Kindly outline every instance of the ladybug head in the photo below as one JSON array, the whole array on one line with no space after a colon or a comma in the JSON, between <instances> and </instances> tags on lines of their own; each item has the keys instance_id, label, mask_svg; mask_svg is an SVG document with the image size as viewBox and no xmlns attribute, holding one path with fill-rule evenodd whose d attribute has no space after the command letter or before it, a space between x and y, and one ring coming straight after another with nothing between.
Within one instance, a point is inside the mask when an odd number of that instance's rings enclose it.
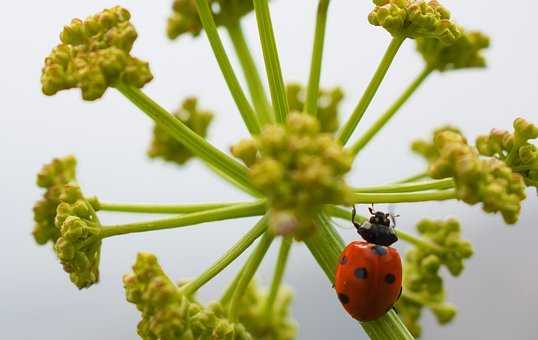
<instances>
[{"instance_id":1,"label":"ladybug head","mask_svg":"<svg viewBox=\"0 0 538 340\"><path fill-rule=\"evenodd\" d=\"M375 225L381 225L385 226L390 227L391 223L391 216L389 213L385 213L380 211L376 211L372 208L370 206L369 210L372 216L371 216L369 220L370 224Z\"/></svg>"},{"instance_id":2,"label":"ladybug head","mask_svg":"<svg viewBox=\"0 0 538 340\"><path fill-rule=\"evenodd\" d=\"M398 240L397 236L394 230L396 226L395 220L395 216L389 213L385 213L380 211L376 211L372 208L368 208L372 216L368 221L361 224L355 221L356 212L355 207L353 207L352 214L352 221L360 236L367 242L388 247Z\"/></svg>"}]
</instances>

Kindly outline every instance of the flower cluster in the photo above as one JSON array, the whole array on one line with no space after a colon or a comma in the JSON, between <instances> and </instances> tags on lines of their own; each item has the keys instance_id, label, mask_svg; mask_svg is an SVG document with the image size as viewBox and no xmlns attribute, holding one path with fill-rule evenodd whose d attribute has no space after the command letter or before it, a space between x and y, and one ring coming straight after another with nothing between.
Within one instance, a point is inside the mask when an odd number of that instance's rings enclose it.
<instances>
[{"instance_id":1,"label":"flower cluster","mask_svg":"<svg viewBox=\"0 0 538 340\"><path fill-rule=\"evenodd\" d=\"M435 179L454 177L458 198L469 204L483 203L483 210L491 213L500 212L506 223L513 224L517 222L522 202L525 198L525 184L521 175L514 173L507 164L497 158L482 159L476 149L469 145L461 133L448 129L440 129L434 134L433 143L421 142L415 142L415 150L420 144L431 162L429 172L430 176ZM438 154L438 158L433 157Z\"/></svg>"},{"instance_id":2,"label":"flower cluster","mask_svg":"<svg viewBox=\"0 0 538 340\"><path fill-rule=\"evenodd\" d=\"M339 126L339 120L338 116L340 105L344 97L344 94L341 88L337 87L332 89L326 90L319 90L317 116L320 126L322 132L335 133ZM292 111L303 112L305 104L305 98L306 94L303 86L297 83L292 83L287 85L287 96L290 110Z\"/></svg>"},{"instance_id":3,"label":"flower cluster","mask_svg":"<svg viewBox=\"0 0 538 340\"><path fill-rule=\"evenodd\" d=\"M51 163L45 165L37 175L37 185L46 190L41 200L36 203L33 208L35 225L33 231L33 235L37 243L43 245L50 241L54 244L60 236L60 230L56 228L55 221L57 208L60 203L60 199L65 185L75 180L76 176L76 160L72 155L67 157L54 159Z\"/></svg>"},{"instance_id":4,"label":"flower cluster","mask_svg":"<svg viewBox=\"0 0 538 340\"><path fill-rule=\"evenodd\" d=\"M312 218L322 205L328 203L347 204L350 196L350 190L344 180L344 176L351 168L351 157L333 138L330 134L321 132L319 122L312 116L299 113L291 113L284 125L270 125L264 128L261 134L253 139L244 140L232 147L232 154L239 158L249 167L252 180L257 189L267 197L273 210L271 216L270 225L277 234L292 234L299 239L304 238L314 226Z\"/></svg>"},{"instance_id":5,"label":"flower cluster","mask_svg":"<svg viewBox=\"0 0 538 340\"><path fill-rule=\"evenodd\" d=\"M223 307L217 303L204 307L192 298L182 294L181 289L169 279L163 271L154 255L147 253L139 253L136 262L133 267L133 272L124 276L124 284L127 300L136 305L143 317L138 326L138 333L142 339L161 339L165 340L180 339L233 339L244 340L253 339L241 324L228 321Z\"/></svg>"},{"instance_id":6,"label":"flower cluster","mask_svg":"<svg viewBox=\"0 0 538 340\"><path fill-rule=\"evenodd\" d=\"M259 289L254 279L241 298L239 302L242 307L239 311L238 317L241 322L249 331L255 339L264 340L292 340L296 338L296 323L290 318L290 307L293 297L291 290L284 287L280 288L270 314L266 316L265 310L268 294Z\"/></svg>"},{"instance_id":7,"label":"flower cluster","mask_svg":"<svg viewBox=\"0 0 538 340\"><path fill-rule=\"evenodd\" d=\"M172 137L159 125L155 125L153 132L153 139L147 155L151 158L161 158L167 161L173 162L180 165L184 164L193 157L192 153L182 144ZM197 134L206 138L208 128L213 118L213 114L208 111L203 111L198 108L198 101L196 97L191 97L184 100L180 108L174 112L174 116Z\"/></svg>"},{"instance_id":8,"label":"flower cluster","mask_svg":"<svg viewBox=\"0 0 538 340\"><path fill-rule=\"evenodd\" d=\"M502 160L516 172L522 175L527 185L538 188L538 149L536 145L530 143L530 140L538 139L538 125L535 125L522 118L518 118L513 122L514 132L511 133L505 130L493 129L489 135L479 136L476 141L477 148L481 155L492 157Z\"/></svg>"},{"instance_id":9,"label":"flower cluster","mask_svg":"<svg viewBox=\"0 0 538 340\"><path fill-rule=\"evenodd\" d=\"M434 69L442 72L451 70L455 70L467 68L482 68L486 66L486 61L483 55L483 50L489 47L490 43L489 37L478 31L466 31L460 27L462 34L453 44L447 45L437 39L429 38L420 38L416 39L417 50L421 54L427 65L430 69Z\"/></svg>"},{"instance_id":10,"label":"flower cluster","mask_svg":"<svg viewBox=\"0 0 538 340\"><path fill-rule=\"evenodd\" d=\"M439 323L444 324L450 322L457 312L453 306L445 302L445 292L443 286L443 280L439 272L443 265L454 276L459 276L464 268L464 261L472 256L473 250L469 242L461 239L460 230L460 224L454 218L444 221L424 220L418 223L417 229L421 236L421 243L406 252L404 267L404 293L397 305L400 315L408 328L415 336L419 336L422 331L418 322L423 307L431 308Z\"/></svg>"},{"instance_id":11,"label":"flower cluster","mask_svg":"<svg viewBox=\"0 0 538 340\"><path fill-rule=\"evenodd\" d=\"M90 17L84 20L74 19L69 25L65 26L60 36L61 42L46 59L41 78L43 94L53 95L62 90L74 88L80 88L84 100L94 100L100 98L108 87L112 86L119 81L138 88L142 87L153 78L148 64L130 55L133 44L137 38L137 34L130 22L130 13L124 8L117 6Z\"/></svg>"},{"instance_id":12,"label":"flower cluster","mask_svg":"<svg viewBox=\"0 0 538 340\"><path fill-rule=\"evenodd\" d=\"M70 280L79 288L86 288L99 281L99 265L101 244L101 240L99 234L101 227L100 223L90 203L85 200L79 187L73 184L67 184L64 188L63 192L60 198L61 202L58 206L55 221L56 226L60 232L60 236L54 245L54 249L63 266L64 270L69 274Z\"/></svg>"},{"instance_id":13,"label":"flower cluster","mask_svg":"<svg viewBox=\"0 0 538 340\"><path fill-rule=\"evenodd\" d=\"M451 16L449 11L435 0L423 1L425 0L374 0L375 7L368 17L369 22L373 25L382 27L396 37L421 38L434 38L439 40L445 44L452 44L460 37L461 33L459 28L455 23L451 21Z\"/></svg>"},{"instance_id":14,"label":"flower cluster","mask_svg":"<svg viewBox=\"0 0 538 340\"><path fill-rule=\"evenodd\" d=\"M180 36L188 33L194 36L198 36L203 28L197 10L195 0L174 0L172 8L173 12L168 20L167 29L167 34L170 39L174 39ZM253 2L241 0L210 0L209 4L212 10L214 19L217 26L222 26L231 25L237 23L241 18L249 13L253 10Z\"/></svg>"}]
</instances>

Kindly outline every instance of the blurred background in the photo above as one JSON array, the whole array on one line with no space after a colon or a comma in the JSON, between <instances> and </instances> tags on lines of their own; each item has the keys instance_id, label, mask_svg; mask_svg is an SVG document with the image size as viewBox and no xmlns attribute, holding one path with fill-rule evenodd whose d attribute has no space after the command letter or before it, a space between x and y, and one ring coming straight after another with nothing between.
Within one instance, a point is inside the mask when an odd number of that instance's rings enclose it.
<instances>
[{"instance_id":1,"label":"blurred background","mask_svg":"<svg viewBox=\"0 0 538 340\"><path fill-rule=\"evenodd\" d=\"M8 2L0 13L1 74L0 91L0 194L1 240L0 321L3 339L134 339L139 315L134 306L125 302L121 276L129 271L138 250L155 252L172 278L195 277L256 221L249 219L209 224L178 230L150 233L107 239L102 247L101 282L90 289L78 292L69 281L49 247L38 247L31 238L33 203L42 195L35 184L35 175L42 165L56 156L75 154L79 160L78 177L84 190L107 201L194 202L242 200L248 198L209 172L200 162L193 161L183 168L146 159L145 152L151 137L152 122L115 91L109 91L102 100L93 103L81 102L79 91L63 92L51 99L40 94L40 71L44 58L57 43L60 29L74 17L84 17L117 4L129 8L139 35L133 54L150 62L155 78L145 91L165 107L173 110L186 95L198 95L202 106L217 113L209 139L223 150L246 134L204 35L195 40L185 37L171 43L165 36L165 26L172 1L53 0ZM538 10L538 2L529 0L514 2L482 0L466 1L444 0L458 22L471 29L480 29L492 36L492 46L488 53L489 67L486 71L467 71L433 76L361 155L348 181L354 185L381 184L423 171L423 161L411 155L408 144L415 137L428 137L433 128L448 123L458 126L471 138L494 127L509 128L517 115L538 121L538 76L535 14ZM460 203L439 203L398 205L399 227L410 231L422 217L443 218L456 215L462 222L465 237L473 242L476 251L461 279L446 279L447 300L459 306L459 314L451 325L440 328L428 312L423 316L424 339L537 339L538 327L534 317L538 303L538 278L536 249L538 204L535 191L530 191L518 224L507 228L499 216L486 215L477 207L472 208ZM347 95L342 113L350 113L368 82L390 39L387 33L366 23L372 2L335 0L330 9L322 86L342 85ZM300 324L300 339L363 339L367 336L341 308L326 278L302 243L294 247L285 280L295 291L294 314ZM317 0L274 1L272 8L285 80L305 82L307 78ZM372 105L358 129L360 134L400 93L423 66L412 41L406 41ZM242 260L201 290L200 297L204 302L216 298ZM266 285L270 280L277 247L273 248L260 273L259 280ZM253 50L260 57L254 19L252 15L244 21ZM356 239L349 223L341 222L340 234L347 240ZM132 217L121 215L104 215L104 222L130 221Z\"/></svg>"}]
</instances>

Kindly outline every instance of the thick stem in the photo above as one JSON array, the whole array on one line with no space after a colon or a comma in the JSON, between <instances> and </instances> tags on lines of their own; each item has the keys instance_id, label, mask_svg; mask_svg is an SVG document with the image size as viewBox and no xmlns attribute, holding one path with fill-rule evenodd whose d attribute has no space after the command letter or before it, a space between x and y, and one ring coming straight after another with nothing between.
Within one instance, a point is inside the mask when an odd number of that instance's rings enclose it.
<instances>
[{"instance_id":1,"label":"thick stem","mask_svg":"<svg viewBox=\"0 0 538 340\"><path fill-rule=\"evenodd\" d=\"M283 77L271 19L268 0L253 0L255 9L259 33L263 53L265 62L265 66L269 84L273 106L277 122L281 123L285 121L289 110L286 90Z\"/></svg>"},{"instance_id":2,"label":"thick stem","mask_svg":"<svg viewBox=\"0 0 538 340\"><path fill-rule=\"evenodd\" d=\"M136 233L175 228L183 227L208 222L239 218L243 217L258 216L265 214L266 206L265 201L259 201L254 203L244 204L228 207L182 215L177 217L150 221L118 225L103 226L99 236L103 238L132 233Z\"/></svg>"},{"instance_id":3,"label":"thick stem","mask_svg":"<svg viewBox=\"0 0 538 340\"><path fill-rule=\"evenodd\" d=\"M179 142L183 144L189 151L213 167L219 170L219 173L225 174L227 179L231 179L242 186L250 189L255 192L249 178L248 169L223 152L217 149L202 137L197 134L179 120L172 115L137 88L119 83L115 86L122 94L164 129Z\"/></svg>"},{"instance_id":4,"label":"thick stem","mask_svg":"<svg viewBox=\"0 0 538 340\"><path fill-rule=\"evenodd\" d=\"M264 217L231 248L219 259L201 275L180 289L187 295L192 295L201 287L216 276L236 259L259 237L267 230L266 218Z\"/></svg>"},{"instance_id":5,"label":"thick stem","mask_svg":"<svg viewBox=\"0 0 538 340\"><path fill-rule=\"evenodd\" d=\"M216 58L222 73L228 86L230 92L250 133L256 136L260 131L260 126L256 114L247 99L243 91L235 74L220 37L207 0L196 0L196 4L200 19Z\"/></svg>"},{"instance_id":6,"label":"thick stem","mask_svg":"<svg viewBox=\"0 0 538 340\"><path fill-rule=\"evenodd\" d=\"M239 22L237 22L226 26L226 27L243 71L249 90L251 99L258 116L260 122L262 126L274 121L274 119L269 101L257 67Z\"/></svg>"},{"instance_id":7,"label":"thick stem","mask_svg":"<svg viewBox=\"0 0 538 340\"><path fill-rule=\"evenodd\" d=\"M270 320L273 309L274 304L276 300L281 284L286 266L290 250L293 243L293 239L292 236L282 237L282 241L279 252L271 285L264 307L264 313L266 320Z\"/></svg>"},{"instance_id":8,"label":"thick stem","mask_svg":"<svg viewBox=\"0 0 538 340\"><path fill-rule=\"evenodd\" d=\"M440 190L454 188L455 184L453 178L445 178L447 179L425 181L421 182L410 182L406 183L396 184L377 186L354 188L353 189L354 192L363 193L392 193L411 192L433 190Z\"/></svg>"},{"instance_id":9,"label":"thick stem","mask_svg":"<svg viewBox=\"0 0 538 340\"><path fill-rule=\"evenodd\" d=\"M431 73L433 69L426 67L408 87L404 92L380 118L375 122L373 124L357 142L348 150L355 156L361 151L388 122L410 98L424 81Z\"/></svg>"},{"instance_id":10,"label":"thick stem","mask_svg":"<svg viewBox=\"0 0 538 340\"><path fill-rule=\"evenodd\" d=\"M394 37L391 42L373 77L370 82L367 88L351 116L338 134L338 141L343 145L345 145L351 136L353 132L369 106L378 89L398 51L405 39L405 37Z\"/></svg>"},{"instance_id":11,"label":"thick stem","mask_svg":"<svg viewBox=\"0 0 538 340\"><path fill-rule=\"evenodd\" d=\"M397 203L414 202L437 201L451 200L457 198L457 194L455 190L443 190L445 191L423 192L397 193L354 193L352 199L355 204L387 203Z\"/></svg>"},{"instance_id":12,"label":"thick stem","mask_svg":"<svg viewBox=\"0 0 538 340\"><path fill-rule=\"evenodd\" d=\"M327 276L330 282L334 284L337 262L344 247L344 243L326 216L321 215L318 221L318 227L316 233L310 237L305 241L310 251ZM390 340L413 339L413 337L405 327L394 311L391 310L383 316L376 320L368 322L361 322L362 326L371 339L376 340Z\"/></svg>"},{"instance_id":13,"label":"thick stem","mask_svg":"<svg viewBox=\"0 0 538 340\"><path fill-rule=\"evenodd\" d=\"M215 203L187 204L164 204L142 203L126 203L104 202L93 199L91 201L92 205L96 210L101 211L133 213L158 214L183 214L203 211L243 204L246 202Z\"/></svg>"},{"instance_id":14,"label":"thick stem","mask_svg":"<svg viewBox=\"0 0 538 340\"><path fill-rule=\"evenodd\" d=\"M231 299L229 309L229 316L230 320L235 321L237 320L238 314L239 301L250 283L260 264L268 250L275 236L270 231L266 231L260 240L254 251L249 258L246 265L243 269L239 281L238 281Z\"/></svg>"},{"instance_id":15,"label":"thick stem","mask_svg":"<svg viewBox=\"0 0 538 340\"><path fill-rule=\"evenodd\" d=\"M320 80L324 46L327 20L327 14L330 0L320 0L318 4L317 13L315 33L313 44L309 79L306 94L306 101L304 111L314 116L318 115L317 114Z\"/></svg>"}]
</instances>

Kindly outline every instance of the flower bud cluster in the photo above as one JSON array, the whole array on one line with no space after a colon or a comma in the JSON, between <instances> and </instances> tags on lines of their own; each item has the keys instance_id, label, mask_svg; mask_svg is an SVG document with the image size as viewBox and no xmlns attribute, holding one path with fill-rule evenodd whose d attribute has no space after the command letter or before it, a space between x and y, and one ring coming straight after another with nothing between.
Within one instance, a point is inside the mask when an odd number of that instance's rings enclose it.
<instances>
[{"instance_id":1,"label":"flower bud cluster","mask_svg":"<svg viewBox=\"0 0 538 340\"><path fill-rule=\"evenodd\" d=\"M529 141L538 139L538 126L522 118L515 119L513 126L515 128L513 133L503 130L493 129L489 135L479 136L476 141L476 146L481 155L490 157L494 157L503 161L515 171L523 176L528 186L538 187L538 147Z\"/></svg>"},{"instance_id":2,"label":"flower bud cluster","mask_svg":"<svg viewBox=\"0 0 538 340\"><path fill-rule=\"evenodd\" d=\"M437 39L429 38L420 38L416 39L417 49L422 56L429 68L443 72L445 71L469 68L482 68L486 67L486 60L482 51L490 46L490 40L488 36L478 31L466 31L460 27L462 34L460 38L456 40L453 44L447 45Z\"/></svg>"},{"instance_id":3,"label":"flower bud cluster","mask_svg":"<svg viewBox=\"0 0 538 340\"><path fill-rule=\"evenodd\" d=\"M190 297L185 296L177 286L166 276L154 255L147 253L139 253L135 262L132 273L125 275L123 279L127 300L135 305L142 314L142 319L138 325L138 333L141 338L151 340L159 339L168 340L184 340L227 339L249 340L253 339L241 324L231 322L226 317L224 308L218 303L211 304L206 308Z\"/></svg>"},{"instance_id":4,"label":"flower bud cluster","mask_svg":"<svg viewBox=\"0 0 538 340\"><path fill-rule=\"evenodd\" d=\"M57 212L55 220L55 225L60 232L60 236L54 245L54 249L64 269L69 275L71 281L79 288L86 288L98 282L99 278L99 265L101 245L101 240L99 236L101 226L93 209L90 203L85 200L78 185L70 184L66 184L60 198L61 203L57 206Z\"/></svg>"},{"instance_id":5,"label":"flower bud cluster","mask_svg":"<svg viewBox=\"0 0 538 340\"><path fill-rule=\"evenodd\" d=\"M310 115L298 113L291 113L283 125L270 125L265 127L261 134L253 139L245 140L232 147L232 153L250 167L250 173L254 186L267 197L272 208L272 212L269 224L277 234L292 234L299 239L305 238L314 227L312 219L322 204L349 204L351 192L344 179L352 164L352 158L330 134L322 133L318 120Z\"/></svg>"},{"instance_id":6,"label":"flower bud cluster","mask_svg":"<svg viewBox=\"0 0 538 340\"><path fill-rule=\"evenodd\" d=\"M467 241L461 239L460 230L460 224L454 218L444 221L424 220L418 223L417 229L424 244L416 246L407 251L404 262L404 293L397 305L400 315L408 328L415 336L419 336L421 331L419 321L423 307L430 308L440 324L445 324L451 321L456 313L456 308L445 302L445 292L442 278L439 271L443 266L454 276L459 276L464 268L464 261L472 256L473 252L472 245Z\"/></svg>"},{"instance_id":7,"label":"flower bud cluster","mask_svg":"<svg viewBox=\"0 0 538 340\"><path fill-rule=\"evenodd\" d=\"M147 153L150 158L160 158L180 165L184 164L193 157L193 154L182 144L172 137L160 126L156 125L153 131L153 139ZM201 137L206 137L208 128L213 118L213 114L208 111L203 111L198 108L198 101L196 97L191 97L184 100L180 108L174 112L174 116Z\"/></svg>"},{"instance_id":8,"label":"flower bud cluster","mask_svg":"<svg viewBox=\"0 0 538 340\"><path fill-rule=\"evenodd\" d=\"M368 17L369 22L373 25L382 27L394 36L401 36L411 38L434 38L439 40L445 44L452 44L460 37L461 33L459 28L451 19L450 12L436 0L374 0L375 7Z\"/></svg>"},{"instance_id":9,"label":"flower bud cluster","mask_svg":"<svg viewBox=\"0 0 538 340\"><path fill-rule=\"evenodd\" d=\"M180 36L188 33L195 37L199 35L203 27L197 11L195 0L175 0L172 7L173 11L168 20L167 29L167 34L170 39L174 39ZM253 9L253 2L250 0L209 0L209 5L212 10L214 19L217 26L224 26L237 23L242 17L250 13Z\"/></svg>"},{"instance_id":10,"label":"flower bud cluster","mask_svg":"<svg viewBox=\"0 0 538 340\"><path fill-rule=\"evenodd\" d=\"M130 55L131 49L137 37L137 33L130 22L130 13L124 8L117 6L82 20L74 18L69 25L65 26L60 36L61 44L54 48L50 55L45 59L41 80L43 93L47 95L53 95L62 90L74 88L80 88L84 100L95 100L101 97L108 87L112 86L119 81L138 88L142 87L153 78L148 64Z\"/></svg>"},{"instance_id":11,"label":"flower bud cluster","mask_svg":"<svg viewBox=\"0 0 538 340\"><path fill-rule=\"evenodd\" d=\"M76 176L76 159L72 156L68 156L63 158L56 158L50 163L45 165L37 175L37 185L46 190L41 200L36 203L33 208L35 225L33 231L33 235L37 243L43 245L50 241L54 244L60 236L60 231L56 228L55 223L56 213L57 207L60 203L60 197L64 189L64 185L75 180Z\"/></svg>"},{"instance_id":12,"label":"flower bud cluster","mask_svg":"<svg viewBox=\"0 0 538 340\"><path fill-rule=\"evenodd\" d=\"M339 112L340 105L344 97L344 94L341 88L337 87L329 90L320 89L318 99L317 117L319 121L320 127L322 132L335 133L339 126L338 112ZM306 92L303 86L297 83L292 83L287 85L287 95L290 111L303 112L306 98Z\"/></svg>"},{"instance_id":13,"label":"flower bud cluster","mask_svg":"<svg viewBox=\"0 0 538 340\"><path fill-rule=\"evenodd\" d=\"M440 130L435 133L433 143L422 150L436 150L426 152L431 158L429 173L432 178L439 179L453 177L455 182L458 198L469 204L473 205L482 202L484 211L491 213L501 213L506 223L513 224L517 222L521 207L521 203L525 198L525 184L522 176L513 172L511 168L501 160L494 158L482 159L475 148L469 145L461 133L448 130ZM425 142L416 142L415 145L420 144L428 146ZM433 159L434 154L440 155L437 159Z\"/></svg>"}]
</instances>

